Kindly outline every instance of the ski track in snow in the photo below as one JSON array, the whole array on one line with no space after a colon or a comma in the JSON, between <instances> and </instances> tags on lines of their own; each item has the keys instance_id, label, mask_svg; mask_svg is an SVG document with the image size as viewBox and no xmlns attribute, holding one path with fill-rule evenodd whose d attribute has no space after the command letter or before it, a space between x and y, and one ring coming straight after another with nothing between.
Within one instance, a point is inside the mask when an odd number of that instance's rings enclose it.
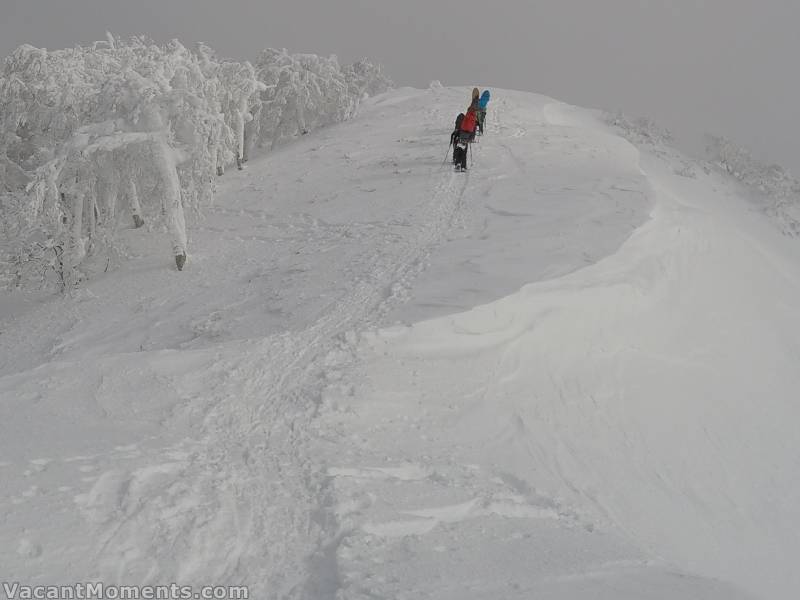
<instances>
[{"instance_id":1,"label":"ski track in snow","mask_svg":"<svg viewBox=\"0 0 800 600\"><path fill-rule=\"evenodd\" d=\"M98 561L110 565L103 575L118 578L120 572L137 580L156 568L160 579L176 576L183 581L211 575L214 580L264 582L253 591L268 597L300 593L307 577L307 560L319 542L315 536L324 535L324 524L312 521L320 508L314 505L326 493L311 457L304 451L322 380L337 369L335 352L347 343L341 337L374 324L393 303L401 300L415 273L423 267L425 257L447 231L459 207L467 181L451 173L443 176L427 203L429 209L412 235L388 251L377 255L357 269L363 276L331 309L307 329L252 345L245 360L228 361L222 371L246 376L243 386L238 381L206 418L206 434L186 464L160 465L109 484L120 488L145 489L148 495L138 498L128 492L124 502L151 506L115 521L98 550ZM211 506L206 522L191 521L176 529L175 513L186 499L181 491L186 487L203 492L194 499ZM174 555L178 546L186 557L204 556L226 531L234 531L222 572L205 563L193 564ZM88 495L107 496L108 482L102 477ZM163 476L169 480L157 485L162 491L154 496L147 483ZM278 512L268 511L276 497L286 499ZM164 550L141 560L153 550L154 538ZM131 552L135 562L134 571L125 567ZM164 567L174 561L174 568Z\"/></svg>"},{"instance_id":2,"label":"ski track in snow","mask_svg":"<svg viewBox=\"0 0 800 600\"><path fill-rule=\"evenodd\" d=\"M341 352L348 348L356 331L377 325L394 304L402 302L415 276L423 269L429 253L439 244L458 216L469 179L446 170L434 171L434 188L416 214L418 226L407 228L407 235L388 244L374 242L348 269L354 276L345 295L335 298L307 328L246 343L227 343L214 354L196 351L205 373L197 387L214 392L199 437L153 451L134 451L137 465L131 469L116 467L97 475L90 489L74 498L86 520L94 527L93 576L117 583L181 581L249 582L254 598L306 597L306 587L315 582L314 563L308 562L328 532L318 504L326 499L325 481L306 447L322 384L338 372ZM309 252L324 250L324 235L315 238ZM308 223L316 230L327 227L314 218ZM123 456L99 462L121 463ZM71 461L92 460L75 456ZM91 472L95 466L80 467ZM176 457L163 463L165 456Z\"/></svg>"}]
</instances>

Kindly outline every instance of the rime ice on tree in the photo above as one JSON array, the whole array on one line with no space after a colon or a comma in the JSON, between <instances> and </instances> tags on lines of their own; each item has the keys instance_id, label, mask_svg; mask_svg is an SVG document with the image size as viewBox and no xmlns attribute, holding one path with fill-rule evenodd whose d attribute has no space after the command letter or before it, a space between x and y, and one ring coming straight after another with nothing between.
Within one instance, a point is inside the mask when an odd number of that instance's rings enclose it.
<instances>
[{"instance_id":1,"label":"rime ice on tree","mask_svg":"<svg viewBox=\"0 0 800 600\"><path fill-rule=\"evenodd\" d=\"M119 227L153 227L168 230L177 268L182 269L187 257L186 210L196 213L214 197L215 177L233 162L241 168L253 147L270 148L294 136L353 116L363 95L386 90L391 83L367 60L342 69L336 59L266 49L255 64L219 60L208 46L200 43L193 52L175 40L162 47L140 37L123 42L108 35L107 41L55 52L24 45L6 59L0 80L0 172L4 186L0 191L0 216L8 241L3 262L7 280L19 285L27 278L47 279L54 272L64 290L74 286L85 274L80 270L88 257L114 245Z\"/></svg>"}]
</instances>

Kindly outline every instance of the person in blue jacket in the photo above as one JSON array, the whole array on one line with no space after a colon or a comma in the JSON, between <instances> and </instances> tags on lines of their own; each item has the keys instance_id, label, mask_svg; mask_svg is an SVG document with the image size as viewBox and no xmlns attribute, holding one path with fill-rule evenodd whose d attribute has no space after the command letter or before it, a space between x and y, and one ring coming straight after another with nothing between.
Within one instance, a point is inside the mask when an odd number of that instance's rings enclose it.
<instances>
[{"instance_id":1,"label":"person in blue jacket","mask_svg":"<svg viewBox=\"0 0 800 600\"><path fill-rule=\"evenodd\" d=\"M480 135L483 135L484 129L484 125L487 107L491 96L489 90L485 90L480 97L478 104L477 118L478 117L477 129Z\"/></svg>"}]
</instances>

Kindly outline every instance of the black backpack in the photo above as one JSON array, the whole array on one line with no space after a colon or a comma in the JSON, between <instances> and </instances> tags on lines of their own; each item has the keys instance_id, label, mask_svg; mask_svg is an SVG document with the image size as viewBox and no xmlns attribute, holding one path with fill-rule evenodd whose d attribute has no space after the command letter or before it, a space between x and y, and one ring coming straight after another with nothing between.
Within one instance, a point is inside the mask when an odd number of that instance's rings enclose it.
<instances>
[{"instance_id":1,"label":"black backpack","mask_svg":"<svg viewBox=\"0 0 800 600\"><path fill-rule=\"evenodd\" d=\"M455 121L455 128L456 130L460 130L461 124L463 120L465 117L464 113L460 113L457 117Z\"/></svg>"}]
</instances>

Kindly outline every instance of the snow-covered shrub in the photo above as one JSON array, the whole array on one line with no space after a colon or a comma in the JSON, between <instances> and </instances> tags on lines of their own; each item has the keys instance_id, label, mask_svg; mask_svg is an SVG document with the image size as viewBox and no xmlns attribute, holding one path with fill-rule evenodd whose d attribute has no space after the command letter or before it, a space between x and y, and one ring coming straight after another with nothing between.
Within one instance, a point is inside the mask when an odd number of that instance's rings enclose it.
<instances>
[{"instance_id":1,"label":"snow-covered shrub","mask_svg":"<svg viewBox=\"0 0 800 600\"><path fill-rule=\"evenodd\" d=\"M710 159L734 177L745 184L758 190L763 193L776 198L796 198L800 193L800 183L781 167L777 165L764 163L754 158L750 152L740 147L724 137L708 136L706 148Z\"/></svg>"},{"instance_id":2,"label":"snow-covered shrub","mask_svg":"<svg viewBox=\"0 0 800 600\"><path fill-rule=\"evenodd\" d=\"M666 129L661 127L651 119L645 117L631 118L620 112L615 113L606 113L605 118L606 123L617 129L621 136L634 144L641 144L653 147L663 146L669 144L673 138L671 133Z\"/></svg>"},{"instance_id":3,"label":"snow-covered shrub","mask_svg":"<svg viewBox=\"0 0 800 600\"><path fill-rule=\"evenodd\" d=\"M681 165L674 168L674 173L682 177L694 179L698 176L697 175L695 169L696 165L694 161L685 159L680 160Z\"/></svg>"},{"instance_id":4,"label":"snow-covered shrub","mask_svg":"<svg viewBox=\"0 0 800 600\"><path fill-rule=\"evenodd\" d=\"M750 152L724 137L707 136L706 152L711 162L746 186L758 192L765 212L776 218L786 234L795 236L800 235L800 182L787 171L778 165L765 163L756 159Z\"/></svg>"}]
</instances>

